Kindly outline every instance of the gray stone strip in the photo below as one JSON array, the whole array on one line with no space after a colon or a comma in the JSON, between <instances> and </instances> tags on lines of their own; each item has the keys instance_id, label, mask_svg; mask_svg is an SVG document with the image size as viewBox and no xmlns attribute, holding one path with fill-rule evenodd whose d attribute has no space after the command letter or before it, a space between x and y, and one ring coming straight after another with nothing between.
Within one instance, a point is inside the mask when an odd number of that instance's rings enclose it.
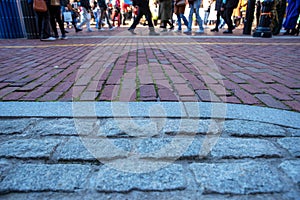
<instances>
[{"instance_id":1,"label":"gray stone strip","mask_svg":"<svg viewBox=\"0 0 300 200\"><path fill-rule=\"evenodd\" d=\"M180 39L187 38L206 39L256 39L256 40L258 39L251 36L220 36L214 35L216 36L203 35L199 36L195 35L188 35L190 36L184 35L163 35L157 36L139 35L132 36L128 35L124 35L106 36L101 35L93 36L89 36L85 35L83 36L68 36L68 38L80 39L84 39L91 38L91 39L96 38L101 38L105 39L110 38L158 38L156 39L165 38L175 38L173 39L180 38ZM273 39L294 39L293 37L283 36L274 36Z\"/></svg>"},{"instance_id":2,"label":"gray stone strip","mask_svg":"<svg viewBox=\"0 0 300 200\"><path fill-rule=\"evenodd\" d=\"M263 107L234 104L199 102L133 102L59 102L0 102L0 117L82 117L97 117L118 118L122 117L127 118L137 117L144 118L197 118L233 119L237 119L275 124L293 128L300 128L300 113L289 111Z\"/></svg>"}]
</instances>

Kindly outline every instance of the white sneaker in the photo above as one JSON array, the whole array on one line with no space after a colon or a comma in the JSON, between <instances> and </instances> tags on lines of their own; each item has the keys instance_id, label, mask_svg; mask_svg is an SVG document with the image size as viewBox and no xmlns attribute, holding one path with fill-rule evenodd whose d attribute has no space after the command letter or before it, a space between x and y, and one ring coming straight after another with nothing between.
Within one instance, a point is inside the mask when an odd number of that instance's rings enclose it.
<instances>
[{"instance_id":1,"label":"white sneaker","mask_svg":"<svg viewBox=\"0 0 300 200\"><path fill-rule=\"evenodd\" d=\"M183 32L185 33L191 33L191 30L188 29Z\"/></svg>"},{"instance_id":2,"label":"white sneaker","mask_svg":"<svg viewBox=\"0 0 300 200\"><path fill-rule=\"evenodd\" d=\"M40 40L42 41L55 41L57 39L54 37L47 37L49 38L44 38Z\"/></svg>"},{"instance_id":3,"label":"white sneaker","mask_svg":"<svg viewBox=\"0 0 300 200\"><path fill-rule=\"evenodd\" d=\"M194 32L196 33L204 33L204 30L202 29L198 29L198 30Z\"/></svg>"},{"instance_id":4,"label":"white sneaker","mask_svg":"<svg viewBox=\"0 0 300 200\"><path fill-rule=\"evenodd\" d=\"M93 30L92 29L88 29L87 32L93 32Z\"/></svg>"},{"instance_id":5,"label":"white sneaker","mask_svg":"<svg viewBox=\"0 0 300 200\"><path fill-rule=\"evenodd\" d=\"M112 26L114 27L112 27L108 30L112 30L111 31L115 29L117 27Z\"/></svg>"},{"instance_id":6,"label":"white sneaker","mask_svg":"<svg viewBox=\"0 0 300 200\"><path fill-rule=\"evenodd\" d=\"M172 31L174 32L181 32L183 30L176 29L174 30Z\"/></svg>"},{"instance_id":7,"label":"white sneaker","mask_svg":"<svg viewBox=\"0 0 300 200\"><path fill-rule=\"evenodd\" d=\"M99 31L104 31L106 29L102 28L100 29L97 30Z\"/></svg>"}]
</instances>

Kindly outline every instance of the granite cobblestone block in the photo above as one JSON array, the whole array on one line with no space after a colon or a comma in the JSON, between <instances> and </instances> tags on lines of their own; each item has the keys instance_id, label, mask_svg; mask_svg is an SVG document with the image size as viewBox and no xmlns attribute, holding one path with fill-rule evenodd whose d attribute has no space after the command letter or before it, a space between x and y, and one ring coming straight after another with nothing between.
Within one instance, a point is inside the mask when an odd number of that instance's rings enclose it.
<instances>
[{"instance_id":1,"label":"granite cobblestone block","mask_svg":"<svg viewBox=\"0 0 300 200\"><path fill-rule=\"evenodd\" d=\"M190 165L190 168L195 176L196 181L199 187L203 189L203 194L237 194L244 195L261 193L276 193L283 192L287 191L286 185L281 181L278 170L265 163L253 162L251 161L249 162L216 163L211 164L201 163L195 163Z\"/></svg>"},{"instance_id":2,"label":"granite cobblestone block","mask_svg":"<svg viewBox=\"0 0 300 200\"><path fill-rule=\"evenodd\" d=\"M187 187L186 182L184 175L184 168L180 165L174 164L159 170L148 173L134 173L124 172L113 169L103 166L100 170L95 181L96 190L99 192L128 192L133 190L144 191L159 191L182 190Z\"/></svg>"},{"instance_id":3,"label":"granite cobblestone block","mask_svg":"<svg viewBox=\"0 0 300 200\"><path fill-rule=\"evenodd\" d=\"M227 121L224 123L224 127L223 132L228 134L232 136L247 137L255 137L259 136L270 137L282 137L286 136L286 130L282 127L277 125L258 122L253 121L237 120L230 120L232 121Z\"/></svg>"},{"instance_id":4,"label":"granite cobblestone block","mask_svg":"<svg viewBox=\"0 0 300 200\"><path fill-rule=\"evenodd\" d=\"M289 151L290 154L295 157L300 157L300 138L296 137L288 137L286 138L278 139L277 142L284 148L288 151Z\"/></svg>"},{"instance_id":5,"label":"granite cobblestone block","mask_svg":"<svg viewBox=\"0 0 300 200\"><path fill-rule=\"evenodd\" d=\"M54 150L56 146L60 144L63 140L55 139L11 139L13 140L8 140L0 143L0 157L9 158L32 158L34 159L49 158L51 154Z\"/></svg>"},{"instance_id":6,"label":"granite cobblestone block","mask_svg":"<svg viewBox=\"0 0 300 200\"><path fill-rule=\"evenodd\" d=\"M47 191L64 192L73 192L74 190L81 189L86 187L87 178L91 171L91 167L86 165L74 164L56 164L52 165L48 164L21 164L10 169L3 179L0 183L0 193L15 192L43 192Z\"/></svg>"},{"instance_id":7,"label":"granite cobblestone block","mask_svg":"<svg viewBox=\"0 0 300 200\"><path fill-rule=\"evenodd\" d=\"M26 129L27 128L31 125L37 121L34 119L1 119L0 122L0 135L20 134L22 134Z\"/></svg>"}]
</instances>

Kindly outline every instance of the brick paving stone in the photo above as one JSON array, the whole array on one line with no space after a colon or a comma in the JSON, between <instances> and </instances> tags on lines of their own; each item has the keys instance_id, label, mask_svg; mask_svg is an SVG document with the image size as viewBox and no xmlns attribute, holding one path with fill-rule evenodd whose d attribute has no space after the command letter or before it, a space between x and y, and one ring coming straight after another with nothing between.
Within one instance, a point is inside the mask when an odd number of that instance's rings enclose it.
<instances>
[{"instance_id":1,"label":"brick paving stone","mask_svg":"<svg viewBox=\"0 0 300 200\"><path fill-rule=\"evenodd\" d=\"M40 98L40 101L49 101L58 100L61 95L63 95L64 92L50 92L44 95L44 96Z\"/></svg>"},{"instance_id":2,"label":"brick paving stone","mask_svg":"<svg viewBox=\"0 0 300 200\"><path fill-rule=\"evenodd\" d=\"M156 97L156 93L154 85L144 85L140 86L139 90L140 92L140 97Z\"/></svg>"},{"instance_id":3,"label":"brick paving stone","mask_svg":"<svg viewBox=\"0 0 300 200\"><path fill-rule=\"evenodd\" d=\"M219 99L212 91L208 90L197 90L196 92L200 98L202 100L200 101L211 102L217 102L221 101Z\"/></svg>"},{"instance_id":4,"label":"brick paving stone","mask_svg":"<svg viewBox=\"0 0 300 200\"><path fill-rule=\"evenodd\" d=\"M160 88L162 89L158 89L158 94L160 101L179 101L179 97L175 95L173 91L167 88Z\"/></svg>"},{"instance_id":5,"label":"brick paving stone","mask_svg":"<svg viewBox=\"0 0 300 200\"><path fill-rule=\"evenodd\" d=\"M2 98L4 101L12 101L17 100L26 95L28 93L24 92L13 92L9 94Z\"/></svg>"},{"instance_id":6,"label":"brick paving stone","mask_svg":"<svg viewBox=\"0 0 300 200\"><path fill-rule=\"evenodd\" d=\"M298 101L284 101L283 103L287 105L293 109L294 110L299 112L300 110L300 102Z\"/></svg>"},{"instance_id":7,"label":"brick paving stone","mask_svg":"<svg viewBox=\"0 0 300 200\"><path fill-rule=\"evenodd\" d=\"M256 94L255 96L261 101L268 106L275 108L286 109L288 109L288 107L284 105L284 104L277 100L275 98L268 94Z\"/></svg>"},{"instance_id":8,"label":"brick paving stone","mask_svg":"<svg viewBox=\"0 0 300 200\"><path fill-rule=\"evenodd\" d=\"M238 90L234 90L234 95L238 97L243 103L252 105L254 104L258 104L259 102L258 100L249 93L243 90L237 89Z\"/></svg>"},{"instance_id":9,"label":"brick paving stone","mask_svg":"<svg viewBox=\"0 0 300 200\"><path fill-rule=\"evenodd\" d=\"M187 86L189 85L183 84L174 84L174 88L175 88L179 96L194 96L195 94L195 92L189 87Z\"/></svg>"}]
</instances>

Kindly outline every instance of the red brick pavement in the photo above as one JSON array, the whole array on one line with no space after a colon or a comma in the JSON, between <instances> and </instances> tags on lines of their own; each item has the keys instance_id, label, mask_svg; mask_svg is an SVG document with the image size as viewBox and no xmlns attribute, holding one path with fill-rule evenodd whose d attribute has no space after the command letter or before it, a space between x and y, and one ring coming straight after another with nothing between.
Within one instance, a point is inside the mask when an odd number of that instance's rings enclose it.
<instances>
[{"instance_id":1,"label":"red brick pavement","mask_svg":"<svg viewBox=\"0 0 300 200\"><path fill-rule=\"evenodd\" d=\"M212 33L205 34L198 37L187 37L179 33L166 33L160 37L147 37L147 32L145 28L139 28L137 36L130 36L125 27L114 31L75 34L70 32L71 39L52 42L42 42L38 40L15 39L11 40L0 40L0 101L7 101L94 101L196 101L223 102L264 106L289 110L300 111L300 41L298 37L250 38L237 33L233 35L243 37L217 37L223 34L214 32L215 37L209 37ZM112 37L96 37L98 36L114 36Z\"/></svg>"}]
</instances>

